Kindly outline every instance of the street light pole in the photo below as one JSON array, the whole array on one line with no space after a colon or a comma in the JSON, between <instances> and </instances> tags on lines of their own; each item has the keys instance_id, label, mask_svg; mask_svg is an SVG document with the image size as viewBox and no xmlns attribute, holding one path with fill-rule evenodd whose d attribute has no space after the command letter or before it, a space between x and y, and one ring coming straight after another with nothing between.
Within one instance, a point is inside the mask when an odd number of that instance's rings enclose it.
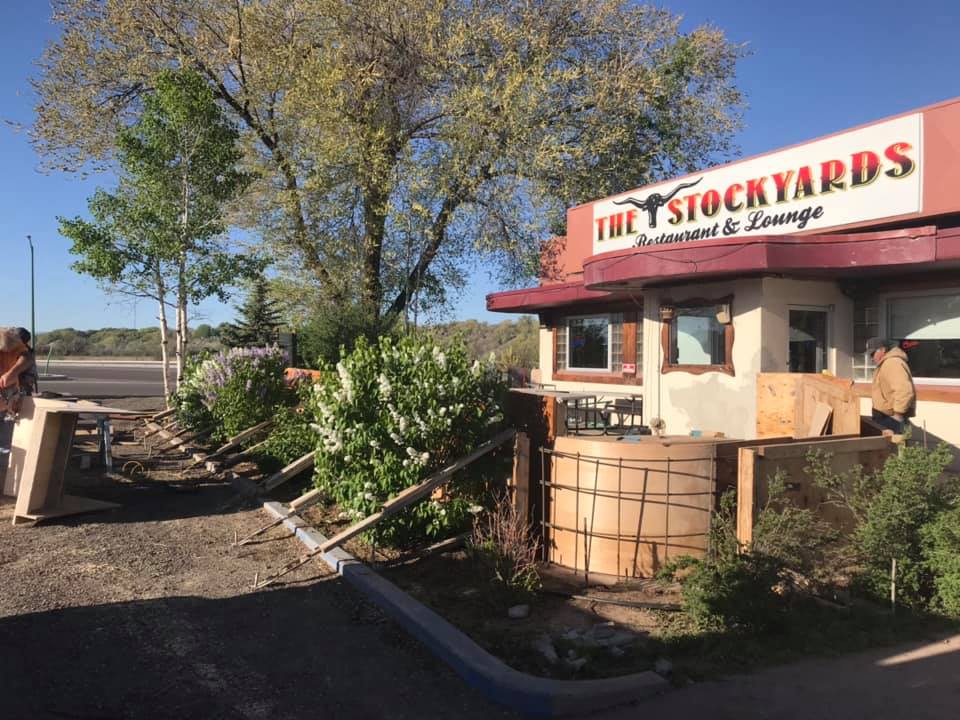
<instances>
[{"instance_id":1,"label":"street light pole","mask_svg":"<svg viewBox=\"0 0 960 720\"><path fill-rule=\"evenodd\" d=\"M33 343L36 343L35 319L35 292L34 269L34 248L31 237L28 233L27 238L30 247L31 263L31 339Z\"/></svg>"}]
</instances>

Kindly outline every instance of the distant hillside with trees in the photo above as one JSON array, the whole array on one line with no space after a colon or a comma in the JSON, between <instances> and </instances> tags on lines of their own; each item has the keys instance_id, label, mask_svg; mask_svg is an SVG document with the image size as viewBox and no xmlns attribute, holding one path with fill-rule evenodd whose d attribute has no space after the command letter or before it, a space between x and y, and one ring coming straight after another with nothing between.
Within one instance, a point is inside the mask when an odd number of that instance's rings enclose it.
<instances>
[{"instance_id":1,"label":"distant hillside with trees","mask_svg":"<svg viewBox=\"0 0 960 720\"><path fill-rule=\"evenodd\" d=\"M531 368L536 365L538 354L538 320L533 317L523 317L515 321L507 320L494 324L473 320L468 320L422 327L420 331L436 338L438 342L449 342L459 338L465 343L471 356L475 358L485 357L494 351L500 364L505 366ZM123 328L107 328L96 330L80 330L64 328L38 334L35 347L38 357L45 357L52 347L52 357L116 357L160 360L158 328L127 329ZM201 323L192 329L189 347L191 351L218 350L229 343L230 333L234 326L227 322L216 326Z\"/></svg>"},{"instance_id":2,"label":"distant hillside with trees","mask_svg":"<svg viewBox=\"0 0 960 720\"><path fill-rule=\"evenodd\" d=\"M157 327L136 329L122 328L107 328L95 330L79 330L68 328L38 333L34 347L38 357L45 357L50 351L53 358L76 357L116 357L160 360L160 333ZM191 334L190 350L195 351L220 349L219 331L222 326L215 327L205 324L200 324L194 328Z\"/></svg>"}]
</instances>

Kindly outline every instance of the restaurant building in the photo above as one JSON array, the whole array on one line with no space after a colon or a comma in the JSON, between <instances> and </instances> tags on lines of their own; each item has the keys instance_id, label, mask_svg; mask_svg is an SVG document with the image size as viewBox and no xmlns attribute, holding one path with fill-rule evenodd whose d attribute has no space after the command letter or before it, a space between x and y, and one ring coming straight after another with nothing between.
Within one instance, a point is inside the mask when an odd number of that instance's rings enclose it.
<instances>
[{"instance_id":1,"label":"restaurant building","mask_svg":"<svg viewBox=\"0 0 960 720\"><path fill-rule=\"evenodd\" d=\"M863 414L870 415L871 362L863 347L868 336L886 336L902 342L915 377L918 399L914 425L935 442L938 438L960 447L960 98L807 142L580 205L567 211L567 233L549 246L539 287L489 294L486 305L490 311L539 314L540 322L540 381L561 390L594 392L603 397L642 395L645 419L662 418L667 433L720 432L735 438L755 438L757 421L757 380L759 373L828 373L855 380Z\"/></svg>"}]
</instances>

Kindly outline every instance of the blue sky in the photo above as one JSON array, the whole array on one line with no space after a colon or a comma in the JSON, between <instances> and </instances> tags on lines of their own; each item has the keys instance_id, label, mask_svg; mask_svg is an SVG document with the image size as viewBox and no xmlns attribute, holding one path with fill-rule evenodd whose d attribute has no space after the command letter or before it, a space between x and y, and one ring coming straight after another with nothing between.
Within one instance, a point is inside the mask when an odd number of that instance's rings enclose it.
<instances>
[{"instance_id":1,"label":"blue sky","mask_svg":"<svg viewBox=\"0 0 960 720\"><path fill-rule=\"evenodd\" d=\"M960 95L960 44L956 36L960 26L960 4L953 0L916 0L910 3L876 0L792 3L779 10L775 3L740 0L725 2L664 2L669 9L685 16L685 29L708 21L722 28L733 42L746 43L751 53L739 66L738 83L749 103L744 128L736 139L743 155L756 154ZM111 186L111 178L103 176L84 180L66 175L43 175L25 135L0 124L0 215L3 219L0 243L6 301L0 304L0 324L30 325L29 247L25 236L32 235L37 251L37 330L70 326L85 329L108 326L141 327L154 323L155 309L142 301L135 306L104 295L92 280L71 272L68 242L57 234L56 217L86 213L86 199L98 185ZM35 71L33 64L55 32L46 2L19 0L17 13L7 6L0 32L0 116L1 120L30 124L33 104L28 79ZM455 308L453 317L497 321L509 316L485 312L485 294L499 289L498 281L480 267ZM208 301L195 322L218 323L233 318L232 307Z\"/></svg>"}]
</instances>

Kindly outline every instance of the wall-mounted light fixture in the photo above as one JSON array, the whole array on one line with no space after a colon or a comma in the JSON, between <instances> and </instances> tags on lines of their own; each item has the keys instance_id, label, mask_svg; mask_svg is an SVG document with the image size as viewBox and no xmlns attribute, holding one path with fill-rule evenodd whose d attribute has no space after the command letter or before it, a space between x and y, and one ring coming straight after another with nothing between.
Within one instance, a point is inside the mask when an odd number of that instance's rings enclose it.
<instances>
[{"instance_id":1,"label":"wall-mounted light fixture","mask_svg":"<svg viewBox=\"0 0 960 720\"><path fill-rule=\"evenodd\" d=\"M662 322L669 322L673 320L675 313L675 308L671 306L660 306L660 318Z\"/></svg>"},{"instance_id":2,"label":"wall-mounted light fixture","mask_svg":"<svg viewBox=\"0 0 960 720\"><path fill-rule=\"evenodd\" d=\"M716 318L718 322L723 325L731 324L732 320L730 303L720 303Z\"/></svg>"}]
</instances>

